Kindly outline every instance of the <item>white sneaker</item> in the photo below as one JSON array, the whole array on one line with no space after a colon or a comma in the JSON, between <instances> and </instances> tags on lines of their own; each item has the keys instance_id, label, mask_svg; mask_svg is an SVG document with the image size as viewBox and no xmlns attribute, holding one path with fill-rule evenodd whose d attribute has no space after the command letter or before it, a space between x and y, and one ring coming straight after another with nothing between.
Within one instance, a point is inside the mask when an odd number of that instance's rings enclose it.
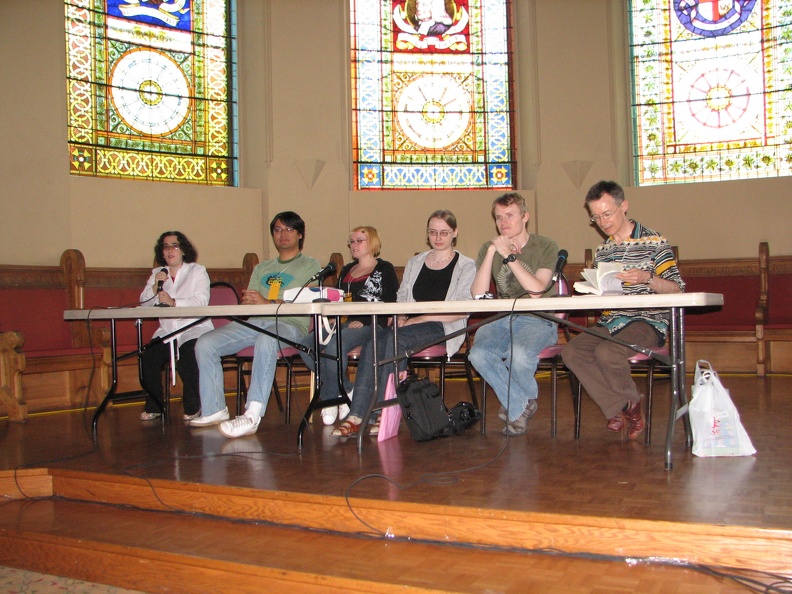
<instances>
[{"instance_id":1,"label":"white sneaker","mask_svg":"<svg viewBox=\"0 0 792 594\"><path fill-rule=\"evenodd\" d=\"M227 406L226 408L208 416L200 416L190 421L188 426L195 427L207 427L216 425L230 418Z\"/></svg>"},{"instance_id":2,"label":"white sneaker","mask_svg":"<svg viewBox=\"0 0 792 594\"><path fill-rule=\"evenodd\" d=\"M343 421L349 413L350 409L349 405L343 404L338 406L338 419ZM350 401L352 400L354 390L350 390L348 394Z\"/></svg>"},{"instance_id":3,"label":"white sneaker","mask_svg":"<svg viewBox=\"0 0 792 594\"><path fill-rule=\"evenodd\" d=\"M324 425L328 426L334 424L338 416L339 406L333 406L321 409L321 414L322 420Z\"/></svg>"},{"instance_id":4,"label":"white sneaker","mask_svg":"<svg viewBox=\"0 0 792 594\"><path fill-rule=\"evenodd\" d=\"M246 414L239 416L232 420L228 420L220 423L219 430L226 438L235 438L255 434L260 423L261 417L254 418Z\"/></svg>"}]
</instances>

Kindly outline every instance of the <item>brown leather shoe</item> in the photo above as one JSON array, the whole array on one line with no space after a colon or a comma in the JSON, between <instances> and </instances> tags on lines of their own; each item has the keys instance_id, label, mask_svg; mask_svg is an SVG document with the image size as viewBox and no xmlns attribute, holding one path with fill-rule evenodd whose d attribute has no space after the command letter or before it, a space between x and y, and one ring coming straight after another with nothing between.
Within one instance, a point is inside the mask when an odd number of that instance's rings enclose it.
<instances>
[{"instance_id":1,"label":"brown leather shoe","mask_svg":"<svg viewBox=\"0 0 792 594\"><path fill-rule=\"evenodd\" d=\"M621 432L623 427L623 413L618 413L616 416L608 420L607 425L607 430L613 432Z\"/></svg>"},{"instance_id":2,"label":"brown leather shoe","mask_svg":"<svg viewBox=\"0 0 792 594\"><path fill-rule=\"evenodd\" d=\"M627 437L631 440L636 440L641 434L644 431L646 424L640 401L633 403L628 403L628 408L626 412L622 413L624 421L627 425Z\"/></svg>"}]
</instances>

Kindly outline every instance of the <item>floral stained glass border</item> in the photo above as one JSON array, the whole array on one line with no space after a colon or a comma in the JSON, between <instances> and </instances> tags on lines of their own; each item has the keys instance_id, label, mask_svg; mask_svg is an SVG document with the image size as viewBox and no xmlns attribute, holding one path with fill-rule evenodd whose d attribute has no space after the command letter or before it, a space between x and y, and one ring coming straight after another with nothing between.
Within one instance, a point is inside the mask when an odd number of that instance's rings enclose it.
<instances>
[{"instance_id":1,"label":"floral stained glass border","mask_svg":"<svg viewBox=\"0 0 792 594\"><path fill-rule=\"evenodd\" d=\"M194 183L224 186L235 185L236 161L233 133L233 42L230 0L164 0L157 2L142 0L65 0L67 67L68 133L70 171L73 175Z\"/></svg>"},{"instance_id":2,"label":"floral stained glass border","mask_svg":"<svg viewBox=\"0 0 792 594\"><path fill-rule=\"evenodd\" d=\"M632 63L635 182L639 185L747 179L792 175L792 0L735 0L715 2L706 0L631 0L630 27Z\"/></svg>"},{"instance_id":3,"label":"floral stained glass border","mask_svg":"<svg viewBox=\"0 0 792 594\"><path fill-rule=\"evenodd\" d=\"M515 182L510 34L510 0L350 0L352 60L353 153L356 189L470 189L513 188Z\"/></svg>"}]
</instances>

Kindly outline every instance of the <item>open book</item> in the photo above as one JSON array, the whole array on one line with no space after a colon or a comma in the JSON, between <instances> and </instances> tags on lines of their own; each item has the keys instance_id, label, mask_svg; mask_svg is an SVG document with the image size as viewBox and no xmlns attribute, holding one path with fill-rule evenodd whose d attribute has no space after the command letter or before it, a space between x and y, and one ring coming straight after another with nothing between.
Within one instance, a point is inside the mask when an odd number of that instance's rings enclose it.
<instances>
[{"instance_id":1,"label":"open book","mask_svg":"<svg viewBox=\"0 0 792 594\"><path fill-rule=\"evenodd\" d=\"M586 269L582 270L582 275L585 280L574 283L574 289L580 293L588 293L596 295L619 295L623 294L622 281L614 276L624 270L623 264L619 262L601 262L597 269Z\"/></svg>"}]
</instances>

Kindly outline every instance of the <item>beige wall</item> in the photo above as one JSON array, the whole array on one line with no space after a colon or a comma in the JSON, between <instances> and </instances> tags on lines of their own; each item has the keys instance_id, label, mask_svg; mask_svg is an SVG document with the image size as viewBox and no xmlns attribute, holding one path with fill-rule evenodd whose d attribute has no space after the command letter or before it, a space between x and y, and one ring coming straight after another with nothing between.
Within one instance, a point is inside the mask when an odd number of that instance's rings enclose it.
<instances>
[{"instance_id":1,"label":"beige wall","mask_svg":"<svg viewBox=\"0 0 792 594\"><path fill-rule=\"evenodd\" d=\"M0 7L0 259L1 263L56 264L64 248L82 249L89 266L148 266L154 239L165 228L180 228L198 245L203 263L209 266L238 266L245 251L269 256L269 239L265 227L273 213L287 209L298 211L307 222L306 252L324 260L331 251L346 253L344 243L349 227L372 223L383 235L383 256L399 264L424 246L422 230L428 213L437 208L450 208L460 221L459 249L472 256L493 231L489 208L494 192L352 192L350 167L346 6L343 0L299 0L299 18L295 18L295 0L239 1L240 136L242 183L240 188L212 188L177 184L79 178L68 176L64 64L65 60L63 6L56 0L1 0ZM532 230L554 238L580 263L584 249L598 243L599 235L588 226L582 203L586 189L600 178L615 179L628 186L629 144L623 2L616 0L516 1L518 175L532 210ZM686 258L755 256L758 241L770 241L771 254L792 254L792 239L784 227L792 214L792 178L627 189L631 215L667 235ZM578 187L566 174L562 164L574 161L593 163Z\"/></svg>"}]
</instances>

